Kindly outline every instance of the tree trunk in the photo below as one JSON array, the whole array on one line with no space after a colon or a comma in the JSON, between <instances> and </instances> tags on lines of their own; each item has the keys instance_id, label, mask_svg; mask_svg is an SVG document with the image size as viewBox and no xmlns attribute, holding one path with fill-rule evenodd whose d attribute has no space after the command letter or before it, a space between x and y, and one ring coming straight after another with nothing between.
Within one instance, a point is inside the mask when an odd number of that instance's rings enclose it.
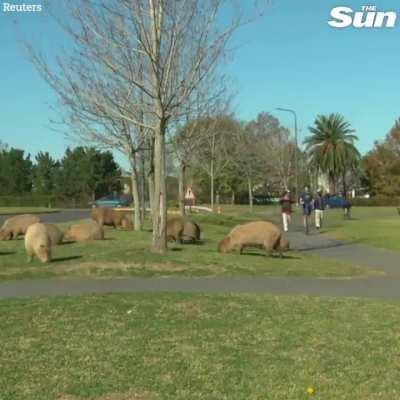
<instances>
[{"instance_id":1,"label":"tree trunk","mask_svg":"<svg viewBox=\"0 0 400 400\"><path fill-rule=\"evenodd\" d=\"M179 177L179 207L180 213L182 217L185 217L185 174L186 166L184 162L181 162L180 166Z\"/></svg>"},{"instance_id":2,"label":"tree trunk","mask_svg":"<svg viewBox=\"0 0 400 400\"><path fill-rule=\"evenodd\" d=\"M336 180L334 175L333 174L329 174L329 182L330 190L330 194L336 194Z\"/></svg>"},{"instance_id":3,"label":"tree trunk","mask_svg":"<svg viewBox=\"0 0 400 400\"><path fill-rule=\"evenodd\" d=\"M146 212L146 195L145 197L146 189L146 180L145 161L145 157L144 150L142 150L140 154L141 164L141 169L140 190L140 205L141 203L140 217L142 226L143 226L145 218Z\"/></svg>"},{"instance_id":4,"label":"tree trunk","mask_svg":"<svg viewBox=\"0 0 400 400\"><path fill-rule=\"evenodd\" d=\"M343 172L342 177L343 193L344 198L347 199L347 193L346 176L346 172Z\"/></svg>"},{"instance_id":5,"label":"tree trunk","mask_svg":"<svg viewBox=\"0 0 400 400\"><path fill-rule=\"evenodd\" d=\"M249 202L250 212L253 212L253 197L252 186L252 182L250 177L248 177L248 186Z\"/></svg>"},{"instance_id":6,"label":"tree trunk","mask_svg":"<svg viewBox=\"0 0 400 400\"><path fill-rule=\"evenodd\" d=\"M210 188L211 194L210 192L211 202L211 208L213 212L214 210L214 161L215 141L215 134L213 134L211 148L211 153L210 172Z\"/></svg>"},{"instance_id":7,"label":"tree trunk","mask_svg":"<svg viewBox=\"0 0 400 400\"><path fill-rule=\"evenodd\" d=\"M153 217L153 233L152 250L159 253L164 253L167 249L166 225L167 219L166 179L165 172L166 171L165 158L165 137L166 121L161 118L159 129L155 134L154 149L154 203L153 208L154 212Z\"/></svg>"},{"instance_id":8,"label":"tree trunk","mask_svg":"<svg viewBox=\"0 0 400 400\"><path fill-rule=\"evenodd\" d=\"M154 214L154 137L152 137L148 142L150 153L149 159L150 163L148 177L148 187L149 205L151 216L152 218Z\"/></svg>"},{"instance_id":9,"label":"tree trunk","mask_svg":"<svg viewBox=\"0 0 400 400\"><path fill-rule=\"evenodd\" d=\"M130 154L131 177L132 191L133 200L134 204L133 218L134 222L134 231L142 231L142 224L140 216L141 209L140 204L139 190L138 183L138 172L136 166L136 154Z\"/></svg>"},{"instance_id":10,"label":"tree trunk","mask_svg":"<svg viewBox=\"0 0 400 400\"><path fill-rule=\"evenodd\" d=\"M210 198L211 208L213 212L214 210L214 163L212 158L210 166Z\"/></svg>"},{"instance_id":11,"label":"tree trunk","mask_svg":"<svg viewBox=\"0 0 400 400\"><path fill-rule=\"evenodd\" d=\"M152 218L154 214L154 173L152 172L150 172L148 178L148 189L149 201L149 205L151 216Z\"/></svg>"},{"instance_id":12,"label":"tree trunk","mask_svg":"<svg viewBox=\"0 0 400 400\"><path fill-rule=\"evenodd\" d=\"M232 189L231 196L231 205L234 205L235 203L235 193Z\"/></svg>"}]
</instances>

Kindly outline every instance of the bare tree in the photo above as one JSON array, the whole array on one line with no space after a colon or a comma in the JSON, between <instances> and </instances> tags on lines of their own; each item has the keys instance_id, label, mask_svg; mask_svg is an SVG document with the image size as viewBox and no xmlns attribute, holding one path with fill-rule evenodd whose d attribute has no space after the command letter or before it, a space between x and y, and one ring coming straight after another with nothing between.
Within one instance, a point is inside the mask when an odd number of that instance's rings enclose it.
<instances>
[{"instance_id":1,"label":"bare tree","mask_svg":"<svg viewBox=\"0 0 400 400\"><path fill-rule=\"evenodd\" d=\"M58 21L74 42L76 53L71 56L63 54L69 59L68 68L75 62L82 62L92 66L106 89L97 101L109 117L125 121L126 126L146 129L152 136L152 159L154 186L152 203L153 231L153 251L164 252L167 246L166 233L167 207L166 196L166 138L168 127L174 120L182 117L190 104L195 98L197 88L217 73L217 67L225 55L228 41L237 28L248 21L241 12L234 13L234 17L224 24L218 16L225 0L83 0L72 3L65 0L66 9L69 13L70 18ZM122 87L132 95L126 104L116 103L113 89ZM37 63L39 70L45 70L45 76L49 71L47 64ZM68 74L67 68L61 68L61 74ZM93 96L81 100L93 102ZM59 74L60 70L56 69L53 75ZM234 11L240 9L233 7Z\"/></svg>"},{"instance_id":2,"label":"bare tree","mask_svg":"<svg viewBox=\"0 0 400 400\"><path fill-rule=\"evenodd\" d=\"M294 165L293 161L295 145L290 136L289 130L281 126L278 119L267 113L260 113L254 121L249 122L246 126L246 131L253 135L253 139L257 144L257 158L263 161L264 167L265 175L269 181L271 186L278 190L286 189L290 186L290 182L294 175Z\"/></svg>"}]
</instances>

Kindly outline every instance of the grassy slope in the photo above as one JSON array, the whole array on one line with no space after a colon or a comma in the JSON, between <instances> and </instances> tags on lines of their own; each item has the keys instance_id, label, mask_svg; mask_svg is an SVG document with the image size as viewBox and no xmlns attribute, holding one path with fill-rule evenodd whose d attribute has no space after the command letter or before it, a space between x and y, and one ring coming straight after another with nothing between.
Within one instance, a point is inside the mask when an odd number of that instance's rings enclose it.
<instances>
[{"instance_id":1,"label":"grassy slope","mask_svg":"<svg viewBox=\"0 0 400 400\"><path fill-rule=\"evenodd\" d=\"M398 334L400 319L400 304L354 299L324 299L303 297L174 295L160 294L134 294L0 302L0 397L5 400L100 399L104 400L205 399L210 400L307 399L306 389L310 386L316 389L315 399L328 400L377 399L394 400L400 398L400 344Z\"/></svg>"},{"instance_id":2,"label":"grassy slope","mask_svg":"<svg viewBox=\"0 0 400 400\"><path fill-rule=\"evenodd\" d=\"M171 244L172 250L165 255L154 254L150 252L151 233L147 231L141 232L131 232L108 229L106 233L107 240L84 243L65 244L54 249L54 262L45 266L37 261L27 264L22 240L5 242L0 242L0 280L36 277L101 275L106 276L132 275L141 276L166 276L170 275L191 276L244 275L297 276L351 276L369 273L367 269L314 256L308 253L289 252L284 259L276 258L266 258L262 252L257 251L241 256L234 254L221 255L216 251L218 242L234 225L248 220L249 216L244 213L236 212L235 216L231 215L211 216L213 215L196 216L204 231L204 244L178 246ZM278 214L276 209L260 209L258 217Z\"/></svg>"}]
</instances>

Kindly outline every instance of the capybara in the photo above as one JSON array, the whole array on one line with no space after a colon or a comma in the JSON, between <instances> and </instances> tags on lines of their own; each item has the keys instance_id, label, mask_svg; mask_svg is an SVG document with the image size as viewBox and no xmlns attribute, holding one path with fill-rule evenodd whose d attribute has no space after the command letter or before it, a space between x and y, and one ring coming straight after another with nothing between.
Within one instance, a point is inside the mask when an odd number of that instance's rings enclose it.
<instances>
[{"instance_id":1,"label":"capybara","mask_svg":"<svg viewBox=\"0 0 400 400\"><path fill-rule=\"evenodd\" d=\"M184 225L183 221L181 217L177 217L171 219L167 221L166 227L167 235L167 240L170 241L175 241L181 243L182 241L182 236L184 229Z\"/></svg>"},{"instance_id":2,"label":"capybara","mask_svg":"<svg viewBox=\"0 0 400 400\"><path fill-rule=\"evenodd\" d=\"M133 226L132 217L128 215L124 215L121 219L121 228L128 230L133 230L134 224Z\"/></svg>"},{"instance_id":3,"label":"capybara","mask_svg":"<svg viewBox=\"0 0 400 400\"><path fill-rule=\"evenodd\" d=\"M46 229L51 241L51 245L53 246L57 245L61 243L63 239L63 233L57 226L53 224L49 224L45 223L44 226L45 224Z\"/></svg>"},{"instance_id":4,"label":"capybara","mask_svg":"<svg viewBox=\"0 0 400 400\"><path fill-rule=\"evenodd\" d=\"M257 221L237 226L219 243L218 251L224 253L238 249L241 255L245 247L253 247L264 248L268 255L272 255L274 250L278 251L281 257L284 250L288 250L289 246L289 243L282 233L279 228L272 223L267 221Z\"/></svg>"},{"instance_id":5,"label":"capybara","mask_svg":"<svg viewBox=\"0 0 400 400\"><path fill-rule=\"evenodd\" d=\"M26 252L28 256L28 262L32 261L33 256L35 256L44 263L51 262L51 239L49 234L45 225L41 223L36 223L29 226L26 232L25 237L25 246Z\"/></svg>"},{"instance_id":6,"label":"capybara","mask_svg":"<svg viewBox=\"0 0 400 400\"><path fill-rule=\"evenodd\" d=\"M91 240L104 240L104 231L103 227L99 225L96 221L86 221L79 224L72 225L68 227L68 228L64 234L64 240L82 241Z\"/></svg>"},{"instance_id":7,"label":"capybara","mask_svg":"<svg viewBox=\"0 0 400 400\"><path fill-rule=\"evenodd\" d=\"M121 227L122 221L127 213L127 212L115 210L111 208L103 207L99 207L97 208L93 208L91 214L91 219L95 221L101 225L113 226L114 228Z\"/></svg>"},{"instance_id":8,"label":"capybara","mask_svg":"<svg viewBox=\"0 0 400 400\"><path fill-rule=\"evenodd\" d=\"M33 224L40 222L40 218L36 215L28 214L24 214L9 218L4 222L0 230L0 240L4 240L15 239L20 235L25 235L28 227Z\"/></svg>"},{"instance_id":9,"label":"capybara","mask_svg":"<svg viewBox=\"0 0 400 400\"><path fill-rule=\"evenodd\" d=\"M184 229L182 235L182 240L185 242L195 242L199 240L200 240L201 231L200 227L196 222L189 220L185 220L184 223Z\"/></svg>"}]
</instances>

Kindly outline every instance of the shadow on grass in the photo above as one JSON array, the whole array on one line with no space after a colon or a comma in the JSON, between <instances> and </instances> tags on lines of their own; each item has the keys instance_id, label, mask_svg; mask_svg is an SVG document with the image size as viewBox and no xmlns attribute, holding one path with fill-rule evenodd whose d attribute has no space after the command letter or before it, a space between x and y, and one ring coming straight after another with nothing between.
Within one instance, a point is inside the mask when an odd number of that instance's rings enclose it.
<instances>
[{"instance_id":1,"label":"shadow on grass","mask_svg":"<svg viewBox=\"0 0 400 400\"><path fill-rule=\"evenodd\" d=\"M172 247L168 249L168 250L176 252L181 252L183 249L180 247Z\"/></svg>"},{"instance_id":2,"label":"shadow on grass","mask_svg":"<svg viewBox=\"0 0 400 400\"><path fill-rule=\"evenodd\" d=\"M60 262L69 261L73 260L80 259L83 257L79 255L77 256L61 257L60 257L53 259L52 258L52 262Z\"/></svg>"},{"instance_id":3,"label":"shadow on grass","mask_svg":"<svg viewBox=\"0 0 400 400\"><path fill-rule=\"evenodd\" d=\"M181 243L184 245L191 245L202 246L206 244L206 241L202 240L192 241L194 240L185 240ZM212 241L208 241L209 244Z\"/></svg>"},{"instance_id":4,"label":"shadow on grass","mask_svg":"<svg viewBox=\"0 0 400 400\"><path fill-rule=\"evenodd\" d=\"M16 254L16 252L0 252L0 256L5 256L9 255Z\"/></svg>"},{"instance_id":5,"label":"shadow on grass","mask_svg":"<svg viewBox=\"0 0 400 400\"><path fill-rule=\"evenodd\" d=\"M295 256L293 256L285 254L281 256L279 254L267 255L265 253L259 252L243 252L242 255L249 256L256 256L263 257L267 259L269 258L280 259L290 259L297 260L301 259L301 257Z\"/></svg>"}]
</instances>

